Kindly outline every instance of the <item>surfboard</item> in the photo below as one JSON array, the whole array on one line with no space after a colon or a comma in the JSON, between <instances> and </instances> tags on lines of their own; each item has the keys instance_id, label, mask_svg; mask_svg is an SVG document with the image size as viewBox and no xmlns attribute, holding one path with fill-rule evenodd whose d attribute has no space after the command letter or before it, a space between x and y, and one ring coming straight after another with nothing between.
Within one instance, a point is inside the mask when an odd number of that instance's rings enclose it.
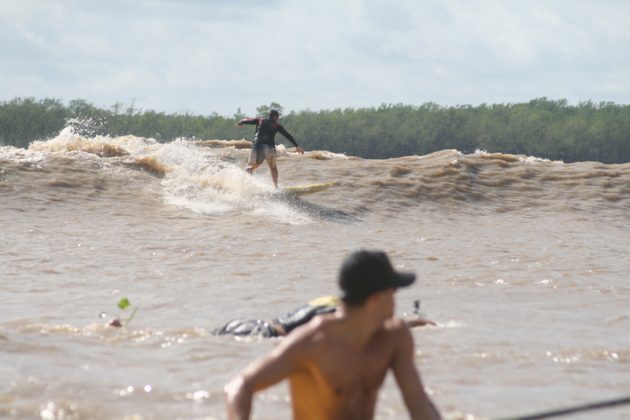
<instances>
[{"instance_id":1,"label":"surfboard","mask_svg":"<svg viewBox=\"0 0 630 420\"><path fill-rule=\"evenodd\" d=\"M337 181L331 181L329 182L313 184L299 185L285 187L280 190L284 193L295 195L303 195L310 194L323 191L337 184Z\"/></svg>"}]
</instances>

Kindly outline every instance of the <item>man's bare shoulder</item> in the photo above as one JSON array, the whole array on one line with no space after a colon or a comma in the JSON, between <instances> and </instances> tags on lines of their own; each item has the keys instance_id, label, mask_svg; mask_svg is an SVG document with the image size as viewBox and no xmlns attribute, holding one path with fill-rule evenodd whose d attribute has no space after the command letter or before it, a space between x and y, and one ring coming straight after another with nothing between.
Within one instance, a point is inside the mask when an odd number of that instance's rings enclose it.
<instances>
[{"instance_id":1,"label":"man's bare shoulder","mask_svg":"<svg viewBox=\"0 0 630 420\"><path fill-rule=\"evenodd\" d=\"M399 333L410 330L408 324L402 319L397 317L393 317L389 319L384 323L384 330L394 333Z\"/></svg>"},{"instance_id":2,"label":"man's bare shoulder","mask_svg":"<svg viewBox=\"0 0 630 420\"><path fill-rule=\"evenodd\" d=\"M309 322L295 329L289 336L295 336L296 339L304 340L318 337L320 334L332 332L340 327L343 323L341 319L333 313L317 315ZM384 322L381 333L389 335L397 335L410 333L410 329L407 323L402 319L394 317Z\"/></svg>"},{"instance_id":3,"label":"man's bare shoulder","mask_svg":"<svg viewBox=\"0 0 630 420\"><path fill-rule=\"evenodd\" d=\"M381 339L385 339L394 346L403 345L408 343L412 338L411 331L407 323L402 319L394 317L385 322L381 331L380 330Z\"/></svg>"},{"instance_id":4,"label":"man's bare shoulder","mask_svg":"<svg viewBox=\"0 0 630 420\"><path fill-rule=\"evenodd\" d=\"M292 331L284 340L288 341L287 345L291 347L301 354L317 353L324 347L341 343L345 341L345 337L351 332L348 331L349 325L333 313L316 316L310 321ZM398 348L407 344L412 340L410 328L404 320L395 317L386 321L380 329L375 333L374 340L383 343L387 343L385 347Z\"/></svg>"},{"instance_id":5,"label":"man's bare shoulder","mask_svg":"<svg viewBox=\"0 0 630 420\"><path fill-rule=\"evenodd\" d=\"M284 339L291 342L293 346L297 347L306 346L310 347L321 342L328 336L330 331L338 321L338 320L334 313L329 314L323 314L315 317L307 323L294 330Z\"/></svg>"},{"instance_id":6,"label":"man's bare shoulder","mask_svg":"<svg viewBox=\"0 0 630 420\"><path fill-rule=\"evenodd\" d=\"M311 334L314 338L321 337L321 335L329 332L337 327L338 325L342 324L342 319L336 315L338 314L334 313L321 314L316 316L307 323L300 328L304 329L307 334Z\"/></svg>"}]
</instances>

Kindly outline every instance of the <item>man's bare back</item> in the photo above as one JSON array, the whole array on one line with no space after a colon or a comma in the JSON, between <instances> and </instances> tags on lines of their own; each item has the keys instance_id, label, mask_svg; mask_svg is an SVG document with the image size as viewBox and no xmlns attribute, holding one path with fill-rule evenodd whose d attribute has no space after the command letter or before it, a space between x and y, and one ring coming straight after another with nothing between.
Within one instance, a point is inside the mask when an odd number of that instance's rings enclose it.
<instances>
[{"instance_id":1,"label":"man's bare back","mask_svg":"<svg viewBox=\"0 0 630 420\"><path fill-rule=\"evenodd\" d=\"M407 286L413 282L415 275L395 272L384 254L364 251L359 251L345 261L340 278L340 286L344 294L340 308L334 313L315 317L312 321L289 334L271 353L248 366L225 387L228 415L229 419L246 419L250 417L253 393L288 378L290 384L294 419L373 419L379 389L388 371L392 371L412 419L440 419L439 414L425 392L414 362L414 342L406 322L393 317L395 288Z\"/></svg>"},{"instance_id":2,"label":"man's bare back","mask_svg":"<svg viewBox=\"0 0 630 420\"><path fill-rule=\"evenodd\" d=\"M320 316L296 334L295 339L302 341L305 348L302 367L289 376L295 418L355 419L368 419L373 417L379 390L398 353L401 352L409 333L404 323L399 320L391 320L372 336L364 346L355 348L347 330L349 326L341 319L332 314Z\"/></svg>"}]
</instances>

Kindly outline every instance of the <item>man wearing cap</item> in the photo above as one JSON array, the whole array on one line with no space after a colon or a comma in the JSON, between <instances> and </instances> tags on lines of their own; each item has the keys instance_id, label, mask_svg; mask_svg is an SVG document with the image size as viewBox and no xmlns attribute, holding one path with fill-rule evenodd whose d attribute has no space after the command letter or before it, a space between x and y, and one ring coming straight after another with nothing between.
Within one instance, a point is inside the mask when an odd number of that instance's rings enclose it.
<instances>
[{"instance_id":1,"label":"man wearing cap","mask_svg":"<svg viewBox=\"0 0 630 420\"><path fill-rule=\"evenodd\" d=\"M247 419L251 415L253 394L284 379L289 379L293 414L295 419L371 419L374 415L378 391L390 369L393 373L411 418L416 419L439 419L440 415L425 392L414 362L414 345L412 336L406 323L394 316L394 294L397 288L408 286L414 282L415 274L395 271L385 253L361 250L350 255L342 265L338 281L342 292L340 308L336 312L315 317L311 322L296 329L269 354L251 364L225 386L228 415L229 419Z\"/></svg>"},{"instance_id":2,"label":"man wearing cap","mask_svg":"<svg viewBox=\"0 0 630 420\"><path fill-rule=\"evenodd\" d=\"M240 128L244 125L256 125L256 130L248 161L248 165L246 171L250 174L266 160L270 169L274 186L278 188L278 171L276 161L275 136L278 131L295 146L297 153L304 154L304 149L298 145L293 136L281 125L278 122L280 114L276 109L271 109L269 113L268 118L249 118L241 119L237 124Z\"/></svg>"}]
</instances>

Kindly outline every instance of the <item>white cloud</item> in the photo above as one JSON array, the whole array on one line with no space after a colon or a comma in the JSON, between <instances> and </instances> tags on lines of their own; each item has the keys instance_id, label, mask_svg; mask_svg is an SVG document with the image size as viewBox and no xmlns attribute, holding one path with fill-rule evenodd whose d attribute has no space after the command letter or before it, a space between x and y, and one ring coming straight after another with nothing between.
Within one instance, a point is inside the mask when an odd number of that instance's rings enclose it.
<instances>
[{"instance_id":1,"label":"white cloud","mask_svg":"<svg viewBox=\"0 0 630 420\"><path fill-rule=\"evenodd\" d=\"M129 102L135 98L137 107L169 112L184 111L230 115L239 107L251 114L258 105L276 101L290 110L376 106L384 102L417 104L432 101L446 105L525 101L538 96L584 100L630 102L630 33L625 29L630 18L630 4L623 1L480 1L448 0L406 1L362 0L305 2L296 0L260 1L155 0L98 2L26 0L14 2L0 0L0 58L4 76L0 82L0 101L17 96L56 97L66 101L79 97L104 107L118 101Z\"/></svg>"}]
</instances>

